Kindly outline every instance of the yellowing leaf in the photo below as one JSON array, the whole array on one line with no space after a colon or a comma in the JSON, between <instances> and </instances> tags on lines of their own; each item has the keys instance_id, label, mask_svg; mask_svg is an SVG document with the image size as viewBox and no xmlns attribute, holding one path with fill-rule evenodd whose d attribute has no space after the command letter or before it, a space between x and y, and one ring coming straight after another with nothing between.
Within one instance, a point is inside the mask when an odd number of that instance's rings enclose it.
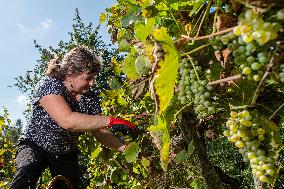
<instances>
[{"instance_id":1,"label":"yellowing leaf","mask_svg":"<svg viewBox=\"0 0 284 189\"><path fill-rule=\"evenodd\" d=\"M107 17L108 16L104 13L101 13L100 16L99 21L100 19L100 23L101 25L104 21L105 23L105 21Z\"/></svg>"},{"instance_id":2,"label":"yellowing leaf","mask_svg":"<svg viewBox=\"0 0 284 189\"><path fill-rule=\"evenodd\" d=\"M179 56L172 39L168 33L167 34L166 28L162 27L163 28L157 29L155 30L153 34L154 37L157 42L161 43L163 49L165 53L165 55L164 60L161 60L158 64L158 68L155 74L156 79L154 83L155 93L156 96L158 101L158 111L159 115L166 110L166 109L170 103L172 97L174 93L174 88L178 74L179 62Z\"/></svg>"}]
</instances>

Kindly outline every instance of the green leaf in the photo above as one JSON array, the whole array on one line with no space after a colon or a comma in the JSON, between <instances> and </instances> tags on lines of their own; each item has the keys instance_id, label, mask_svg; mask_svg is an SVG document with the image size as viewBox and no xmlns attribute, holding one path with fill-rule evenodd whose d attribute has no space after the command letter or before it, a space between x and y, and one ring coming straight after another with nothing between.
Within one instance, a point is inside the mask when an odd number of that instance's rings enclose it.
<instances>
[{"instance_id":1,"label":"green leaf","mask_svg":"<svg viewBox=\"0 0 284 189\"><path fill-rule=\"evenodd\" d=\"M132 163L136 161L139 153L141 150L138 143L134 142L133 142L131 143L130 143L123 153L123 155L125 155L126 160L128 163Z\"/></svg>"},{"instance_id":2,"label":"green leaf","mask_svg":"<svg viewBox=\"0 0 284 189\"><path fill-rule=\"evenodd\" d=\"M204 3L208 1L206 0L196 0L195 2L194 0L193 8L190 13L189 16L192 16L193 14L197 14L202 6L203 4Z\"/></svg>"},{"instance_id":3,"label":"green leaf","mask_svg":"<svg viewBox=\"0 0 284 189\"><path fill-rule=\"evenodd\" d=\"M147 158L143 157L142 158L141 162L144 167L145 168L149 167L150 163L150 162Z\"/></svg>"},{"instance_id":4,"label":"green leaf","mask_svg":"<svg viewBox=\"0 0 284 189\"><path fill-rule=\"evenodd\" d=\"M144 55L141 55L137 57L135 61L135 65L136 71L140 76L148 74L151 68L152 64L151 64L149 59L148 57Z\"/></svg>"},{"instance_id":5,"label":"green leaf","mask_svg":"<svg viewBox=\"0 0 284 189\"><path fill-rule=\"evenodd\" d=\"M91 154L91 158L94 159L96 159L98 156L101 150L100 146L99 148L98 146Z\"/></svg>"},{"instance_id":6,"label":"green leaf","mask_svg":"<svg viewBox=\"0 0 284 189\"><path fill-rule=\"evenodd\" d=\"M3 116L0 116L0 133L2 130L2 128L5 123L5 120Z\"/></svg>"},{"instance_id":7,"label":"green leaf","mask_svg":"<svg viewBox=\"0 0 284 189\"><path fill-rule=\"evenodd\" d=\"M104 21L105 23L106 18L107 20L107 15L105 13L101 13L100 16L99 21L100 19L100 23L101 25Z\"/></svg>"},{"instance_id":8,"label":"green leaf","mask_svg":"<svg viewBox=\"0 0 284 189\"><path fill-rule=\"evenodd\" d=\"M176 49L173 41L169 34L167 32L166 28L162 27L163 28L157 29L155 30L153 34L154 37L157 42L160 42L165 53L165 55L164 60L162 60L158 63L158 67L159 67L155 73L154 79L155 78L156 78L154 83L155 93L156 96L158 101L158 113L161 115L162 112L164 112L170 103L172 97L174 93L174 87L178 76L179 62L179 55Z\"/></svg>"},{"instance_id":9,"label":"green leaf","mask_svg":"<svg viewBox=\"0 0 284 189\"><path fill-rule=\"evenodd\" d=\"M142 41L143 42L145 42L147 37L151 34L152 34L154 25L155 25L155 18L148 18L146 19L145 20L145 25L141 23L139 23L135 24L134 29L136 38Z\"/></svg>"},{"instance_id":10,"label":"green leaf","mask_svg":"<svg viewBox=\"0 0 284 189\"><path fill-rule=\"evenodd\" d=\"M121 52L128 52L130 50L131 46L130 44L126 39L122 38L119 43L118 46L118 51Z\"/></svg>"},{"instance_id":11,"label":"green leaf","mask_svg":"<svg viewBox=\"0 0 284 189\"><path fill-rule=\"evenodd\" d=\"M6 150L4 149L0 149L0 156L4 154L2 153L5 153Z\"/></svg>"},{"instance_id":12,"label":"green leaf","mask_svg":"<svg viewBox=\"0 0 284 189\"><path fill-rule=\"evenodd\" d=\"M139 76L136 72L135 64L135 60L136 60L132 55L128 55L123 61L121 65L121 68L122 70L127 76L128 77L133 80L137 79Z\"/></svg>"},{"instance_id":13,"label":"green leaf","mask_svg":"<svg viewBox=\"0 0 284 189\"><path fill-rule=\"evenodd\" d=\"M198 178L194 180L190 185L193 189L203 189L204 187L203 188L203 183L201 179Z\"/></svg>"},{"instance_id":14,"label":"green leaf","mask_svg":"<svg viewBox=\"0 0 284 189\"><path fill-rule=\"evenodd\" d=\"M189 159L193 152L193 142L192 140L188 146L188 150L186 150L184 149L179 152L174 160L175 162L180 163L181 163Z\"/></svg>"},{"instance_id":15,"label":"green leaf","mask_svg":"<svg viewBox=\"0 0 284 189\"><path fill-rule=\"evenodd\" d=\"M128 26L130 25L137 22L138 21L142 19L141 15L139 14L141 11L142 10L140 6L133 5L129 8L131 9L126 11L128 11L123 17L122 15L121 22L121 26L124 28L130 27Z\"/></svg>"}]
</instances>

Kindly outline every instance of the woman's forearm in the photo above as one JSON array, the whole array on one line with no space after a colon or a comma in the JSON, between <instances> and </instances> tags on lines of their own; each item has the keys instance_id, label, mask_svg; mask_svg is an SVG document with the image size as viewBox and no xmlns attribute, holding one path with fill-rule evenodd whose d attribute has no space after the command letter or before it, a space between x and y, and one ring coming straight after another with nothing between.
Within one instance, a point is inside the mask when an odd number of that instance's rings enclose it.
<instances>
[{"instance_id":1,"label":"woman's forearm","mask_svg":"<svg viewBox=\"0 0 284 189\"><path fill-rule=\"evenodd\" d=\"M67 120L64 127L65 128L68 130L76 132L81 131L89 131L106 128L109 125L110 117L106 116L94 115L89 115L76 112L72 112L66 116L66 120Z\"/></svg>"},{"instance_id":2,"label":"woman's forearm","mask_svg":"<svg viewBox=\"0 0 284 189\"><path fill-rule=\"evenodd\" d=\"M126 147L127 146L112 133L104 129L100 129L93 132L93 133L97 141L104 145L104 146L123 152Z\"/></svg>"}]
</instances>

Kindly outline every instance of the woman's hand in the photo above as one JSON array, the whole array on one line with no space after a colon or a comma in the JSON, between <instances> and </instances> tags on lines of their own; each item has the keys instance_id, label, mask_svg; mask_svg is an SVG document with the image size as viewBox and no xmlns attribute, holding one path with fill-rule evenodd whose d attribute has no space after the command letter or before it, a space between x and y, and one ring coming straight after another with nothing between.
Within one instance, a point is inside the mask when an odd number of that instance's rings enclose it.
<instances>
[{"instance_id":1,"label":"woman's hand","mask_svg":"<svg viewBox=\"0 0 284 189\"><path fill-rule=\"evenodd\" d=\"M134 124L130 122L119 118L115 118L111 116L110 117L110 121L108 127L109 128L111 128L120 132L125 135L131 135L135 133L136 132L136 128Z\"/></svg>"}]
</instances>

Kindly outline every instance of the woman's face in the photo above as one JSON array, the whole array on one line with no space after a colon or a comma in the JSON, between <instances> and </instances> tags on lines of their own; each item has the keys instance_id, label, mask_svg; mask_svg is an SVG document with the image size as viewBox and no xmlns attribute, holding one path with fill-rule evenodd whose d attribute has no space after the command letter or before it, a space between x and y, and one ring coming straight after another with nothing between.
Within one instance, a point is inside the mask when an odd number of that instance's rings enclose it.
<instances>
[{"instance_id":1,"label":"woman's face","mask_svg":"<svg viewBox=\"0 0 284 189\"><path fill-rule=\"evenodd\" d=\"M70 76L69 80L71 85L72 85L72 92L79 93L77 94L82 94L87 93L90 89L90 87L94 84L95 80L95 73L83 73L77 76Z\"/></svg>"}]
</instances>

